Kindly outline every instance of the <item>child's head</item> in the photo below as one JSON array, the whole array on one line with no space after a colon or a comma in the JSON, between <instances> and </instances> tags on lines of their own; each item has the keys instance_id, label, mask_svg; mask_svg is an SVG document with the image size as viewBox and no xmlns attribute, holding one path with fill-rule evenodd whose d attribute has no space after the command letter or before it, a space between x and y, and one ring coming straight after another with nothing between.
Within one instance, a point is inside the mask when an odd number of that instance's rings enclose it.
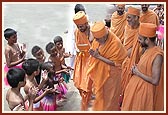
<instances>
[{"instance_id":1,"label":"child's head","mask_svg":"<svg viewBox=\"0 0 168 115\"><path fill-rule=\"evenodd\" d=\"M5 28L4 35L5 39L7 40L11 39L15 44L17 41L17 33L14 29L8 28L6 30Z\"/></svg>"},{"instance_id":2,"label":"child's head","mask_svg":"<svg viewBox=\"0 0 168 115\"><path fill-rule=\"evenodd\" d=\"M44 56L44 51L42 50L43 49L38 46L34 46L31 51L32 55L37 59L42 59L46 56Z\"/></svg>"},{"instance_id":3,"label":"child's head","mask_svg":"<svg viewBox=\"0 0 168 115\"><path fill-rule=\"evenodd\" d=\"M58 49L62 49L63 45L63 40L61 36L57 36L54 38L54 42L57 48Z\"/></svg>"},{"instance_id":4,"label":"child's head","mask_svg":"<svg viewBox=\"0 0 168 115\"><path fill-rule=\"evenodd\" d=\"M24 62L23 62L22 66L25 71L26 74L30 76L31 75L35 72L36 72L35 75L38 75L39 73L39 68L40 66L39 61L38 61L35 59L28 59Z\"/></svg>"},{"instance_id":5,"label":"child's head","mask_svg":"<svg viewBox=\"0 0 168 115\"><path fill-rule=\"evenodd\" d=\"M47 70L47 72L54 72L55 70L55 66L53 62L49 62L48 60L48 62L44 62L42 65L42 70Z\"/></svg>"},{"instance_id":6,"label":"child's head","mask_svg":"<svg viewBox=\"0 0 168 115\"><path fill-rule=\"evenodd\" d=\"M48 74L48 77L51 78L54 74L55 76L55 66L53 62L51 62L47 61L49 62L44 62L42 65L42 70L47 70Z\"/></svg>"},{"instance_id":7,"label":"child's head","mask_svg":"<svg viewBox=\"0 0 168 115\"><path fill-rule=\"evenodd\" d=\"M52 42L49 42L46 46L46 50L48 54L52 55L56 55L57 53L55 46L56 45Z\"/></svg>"},{"instance_id":8,"label":"child's head","mask_svg":"<svg viewBox=\"0 0 168 115\"><path fill-rule=\"evenodd\" d=\"M22 88L25 84L25 71L23 69L17 68L13 68L9 69L9 70L7 74L7 80L9 84L12 88L14 88L18 87L19 83L20 83L20 85Z\"/></svg>"}]
</instances>

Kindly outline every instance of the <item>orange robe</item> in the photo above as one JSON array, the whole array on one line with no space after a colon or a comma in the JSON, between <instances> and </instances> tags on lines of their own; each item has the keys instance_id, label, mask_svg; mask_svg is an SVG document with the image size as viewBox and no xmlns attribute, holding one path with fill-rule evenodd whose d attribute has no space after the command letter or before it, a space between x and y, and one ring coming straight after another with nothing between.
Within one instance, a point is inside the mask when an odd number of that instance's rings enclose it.
<instances>
[{"instance_id":1,"label":"orange robe","mask_svg":"<svg viewBox=\"0 0 168 115\"><path fill-rule=\"evenodd\" d=\"M87 64L89 56L90 56L88 52L89 49L86 49L84 52L83 49L81 51L81 47L78 46L78 44L88 44L90 47L91 45L89 41L88 36L86 36L86 34L81 32L78 30L76 30L75 35L76 45L80 52L78 53L77 54L75 61L74 78L73 76L74 80L73 78L74 82L74 85L79 89L81 89L85 91L89 91L89 90L86 85L87 84L86 81L87 78L86 77Z\"/></svg>"},{"instance_id":2,"label":"orange robe","mask_svg":"<svg viewBox=\"0 0 168 115\"><path fill-rule=\"evenodd\" d=\"M122 65L121 81L121 84L122 94L124 94L125 89L132 75L130 71L131 68L133 64L137 64L140 58L141 54L141 50L142 50L138 41L138 29L140 28L135 29L131 29L130 26L126 26L127 30L126 28L125 35L125 46L127 50L130 48L132 48L131 52L130 57L127 56L124 61Z\"/></svg>"},{"instance_id":3,"label":"orange robe","mask_svg":"<svg viewBox=\"0 0 168 115\"><path fill-rule=\"evenodd\" d=\"M125 59L122 66L122 73L121 84L122 94L124 94L125 90L126 86L127 88L127 83L128 85L130 78L131 80L132 75L131 70L130 72L132 66L135 64L137 64L139 62L140 58L143 53L142 49L137 39L136 37L136 41L135 39L134 44L132 49L130 58L126 58L128 59L125 64Z\"/></svg>"},{"instance_id":4,"label":"orange robe","mask_svg":"<svg viewBox=\"0 0 168 115\"><path fill-rule=\"evenodd\" d=\"M143 23L152 23L157 25L158 27L159 25L159 19L156 13L152 10L148 9L148 11L144 13L142 12L140 15L140 22Z\"/></svg>"},{"instance_id":5,"label":"orange robe","mask_svg":"<svg viewBox=\"0 0 168 115\"><path fill-rule=\"evenodd\" d=\"M77 29L75 32L75 39L76 45L80 52L76 54L78 55L76 57L75 60L74 74L73 79L75 87L78 89L80 94L82 98L82 103L81 101L82 107L81 105L81 110L87 110L88 103L90 99L92 88L92 82L90 78L86 76L86 72L88 65L88 59L90 55L88 52L88 51L90 47L91 45L89 41L89 37L87 36L86 35L86 34L81 32ZM85 49L82 49L84 48L77 46L80 44L88 44L89 46L89 48ZM83 91L86 91L86 93L83 93Z\"/></svg>"},{"instance_id":6,"label":"orange robe","mask_svg":"<svg viewBox=\"0 0 168 115\"><path fill-rule=\"evenodd\" d=\"M118 104L120 92L121 90L120 91L121 70L121 66L120 66L127 54L125 49L121 42L115 34L109 31L109 33L108 38L106 42L103 46L99 46L99 43L95 40L93 41L92 46L91 48L95 50L95 49L99 47L99 53L100 53L100 55L116 63L116 66L112 66L97 59L93 57L90 57L89 63L89 67L87 73L88 76L93 80L94 92L96 97L94 102L93 109L94 110L99 111L118 110Z\"/></svg>"},{"instance_id":7,"label":"orange robe","mask_svg":"<svg viewBox=\"0 0 168 115\"><path fill-rule=\"evenodd\" d=\"M122 16L121 14L121 16L117 14L117 11L113 13L111 19L111 26L110 30L115 34L116 34L116 36L121 40L122 44L124 40L124 33L126 22L126 16L127 16L125 12Z\"/></svg>"},{"instance_id":8,"label":"orange robe","mask_svg":"<svg viewBox=\"0 0 168 115\"><path fill-rule=\"evenodd\" d=\"M128 84L125 91L123 102L121 110L126 111L163 111L164 101L164 86L163 77L164 71L163 67L164 67L162 64L161 73L159 84L158 86L153 85L150 83L135 75L133 75ZM142 55L140 60L137 66L138 70L144 74L148 76L152 77L152 65L155 58L158 54L163 56L163 50L156 46L154 47L149 49L145 51L146 52Z\"/></svg>"}]
</instances>

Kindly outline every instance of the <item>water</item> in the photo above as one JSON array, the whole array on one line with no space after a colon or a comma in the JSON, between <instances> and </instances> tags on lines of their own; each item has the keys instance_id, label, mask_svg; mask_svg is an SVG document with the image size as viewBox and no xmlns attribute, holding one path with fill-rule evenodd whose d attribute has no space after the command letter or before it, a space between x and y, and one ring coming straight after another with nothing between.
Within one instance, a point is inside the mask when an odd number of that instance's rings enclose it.
<instances>
[{"instance_id":1,"label":"water","mask_svg":"<svg viewBox=\"0 0 168 115\"><path fill-rule=\"evenodd\" d=\"M74 10L75 2L69 3L71 2L64 4L66 3L61 2L57 3L55 2L51 3L47 2L25 3L20 3L14 2L16 3L3 3L3 18L2 16L3 25L2 30L4 30L9 27L13 28L13 29L17 30L18 34L18 42L22 43L26 43L27 47L27 58L28 58L32 57L31 52L32 47L36 45L38 45L45 50L45 47L47 43L53 41L54 37L58 35L62 36L64 41L64 47L66 48L67 43L66 42L67 36L68 35L63 32L67 31L70 26L71 21L72 23L72 18L74 14ZM114 7L112 3L117 4L114 2L103 4L100 2L96 2L98 3L91 2L93 3L83 3L86 9L86 12L89 17L89 20L92 22L103 20L106 18L108 12L113 13ZM4 46L6 45L6 41L7 40L3 39ZM137 5L136 5L135 7L141 7ZM46 56L48 55L46 52Z\"/></svg>"},{"instance_id":2,"label":"water","mask_svg":"<svg viewBox=\"0 0 168 115\"><path fill-rule=\"evenodd\" d=\"M63 37L64 43L65 44L67 37L66 39L66 34L64 33L69 27L72 20L72 17L74 12L74 8L75 4L69 3L70 4L42 3L29 3L25 4L21 3L17 4L13 4L4 4L3 7L3 25L3 30L4 30L9 27L14 29L17 30L18 34L18 42L22 43L26 43L27 47L27 56L28 58L32 57L31 52L31 50L34 45L38 45L45 50L45 47L48 42L53 41L53 38L57 35L59 35ZM99 20L104 20L106 13L106 5L104 4L84 4L87 13L89 17L89 20L92 22ZM6 41L4 38L4 46L6 45Z\"/></svg>"}]
</instances>

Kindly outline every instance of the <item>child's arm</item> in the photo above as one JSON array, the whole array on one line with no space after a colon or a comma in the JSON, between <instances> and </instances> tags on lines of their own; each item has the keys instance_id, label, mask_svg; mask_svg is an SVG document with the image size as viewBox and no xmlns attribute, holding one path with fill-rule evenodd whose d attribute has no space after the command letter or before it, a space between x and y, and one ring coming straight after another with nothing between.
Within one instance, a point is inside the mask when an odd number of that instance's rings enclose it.
<instances>
[{"instance_id":1,"label":"child's arm","mask_svg":"<svg viewBox=\"0 0 168 115\"><path fill-rule=\"evenodd\" d=\"M66 58L71 57L73 56L69 53L71 52L67 53L63 53L65 59Z\"/></svg>"},{"instance_id":2,"label":"child's arm","mask_svg":"<svg viewBox=\"0 0 168 115\"><path fill-rule=\"evenodd\" d=\"M64 69L75 70L69 66L63 65L64 64L61 65L63 69Z\"/></svg>"},{"instance_id":3,"label":"child's arm","mask_svg":"<svg viewBox=\"0 0 168 115\"><path fill-rule=\"evenodd\" d=\"M28 98L29 102L29 106L28 111L32 111L33 109L33 103L35 99L38 92L38 88L36 87L32 87L29 89Z\"/></svg>"},{"instance_id":4,"label":"child's arm","mask_svg":"<svg viewBox=\"0 0 168 115\"><path fill-rule=\"evenodd\" d=\"M48 79L48 72L44 70L43 72L42 70L41 78L42 76L42 81L38 86L38 87L40 91Z\"/></svg>"},{"instance_id":5,"label":"child's arm","mask_svg":"<svg viewBox=\"0 0 168 115\"><path fill-rule=\"evenodd\" d=\"M69 73L69 69L62 69L60 70L55 72L55 74L63 73L67 73L68 74Z\"/></svg>"}]
</instances>

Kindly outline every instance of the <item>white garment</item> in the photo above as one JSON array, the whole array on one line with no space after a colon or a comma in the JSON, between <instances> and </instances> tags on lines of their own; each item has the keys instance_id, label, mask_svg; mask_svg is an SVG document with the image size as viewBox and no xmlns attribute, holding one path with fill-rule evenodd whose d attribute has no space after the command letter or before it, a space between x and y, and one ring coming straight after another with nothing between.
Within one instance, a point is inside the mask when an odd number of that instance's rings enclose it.
<instances>
[{"instance_id":1,"label":"white garment","mask_svg":"<svg viewBox=\"0 0 168 115\"><path fill-rule=\"evenodd\" d=\"M73 21L73 17L75 14L74 15L74 10L75 4L71 6L71 11L69 17L70 15L69 19L70 18L69 22L69 26L67 36L65 42L66 40L65 51L65 52L69 53L69 51L72 56L67 59L65 59L67 66L71 66L69 67L74 68L74 63L76 55L75 39L75 35L74 34L76 27L75 23ZM73 72L70 72L71 80L73 77Z\"/></svg>"}]
</instances>

